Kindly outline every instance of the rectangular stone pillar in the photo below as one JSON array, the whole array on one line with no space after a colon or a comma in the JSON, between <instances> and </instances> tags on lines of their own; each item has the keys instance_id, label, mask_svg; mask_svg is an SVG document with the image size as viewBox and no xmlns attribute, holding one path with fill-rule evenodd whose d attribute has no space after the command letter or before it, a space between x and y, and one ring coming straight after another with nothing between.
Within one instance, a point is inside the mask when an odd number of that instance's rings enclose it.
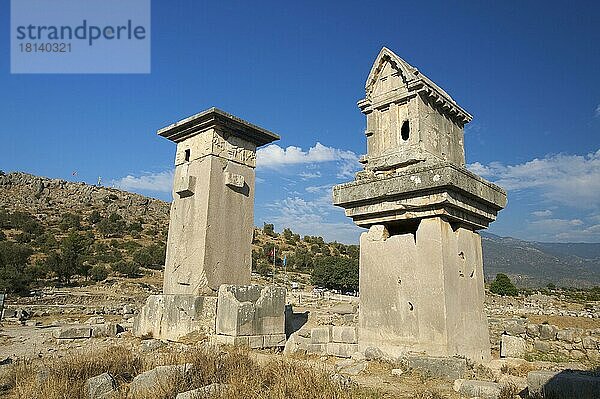
<instances>
[{"instance_id":1,"label":"rectangular stone pillar","mask_svg":"<svg viewBox=\"0 0 600 399\"><path fill-rule=\"evenodd\" d=\"M159 130L159 135L177 143L173 189L173 201L171 206L163 290L163 294L150 296L134 322L134 335L139 336L151 336L162 339L177 340L191 333L214 334L219 306L216 295L221 284L246 285L250 284L256 148L278 139L277 135L215 108L212 108ZM275 335L265 338L261 335L261 346L271 346ZM280 312L283 319L283 303Z\"/></svg>"},{"instance_id":2,"label":"rectangular stone pillar","mask_svg":"<svg viewBox=\"0 0 600 399\"><path fill-rule=\"evenodd\" d=\"M163 294L185 294L190 295L215 294L221 284L250 285L251 265L251 245L253 230L253 217L256 147L278 139L276 135L233 116L213 108L160 130L158 134L177 143L174 183L167 247Z\"/></svg>"},{"instance_id":3,"label":"rectangular stone pillar","mask_svg":"<svg viewBox=\"0 0 600 399\"><path fill-rule=\"evenodd\" d=\"M435 356L448 356L461 355L475 361L486 361L490 356L487 320L483 311L484 291L483 268L480 235L463 227L454 226L438 217L422 219L416 231L389 236L387 229L381 225L372 226L369 232L361 234L359 340L360 348L375 346L392 355L398 355L410 352L423 352Z\"/></svg>"}]
</instances>

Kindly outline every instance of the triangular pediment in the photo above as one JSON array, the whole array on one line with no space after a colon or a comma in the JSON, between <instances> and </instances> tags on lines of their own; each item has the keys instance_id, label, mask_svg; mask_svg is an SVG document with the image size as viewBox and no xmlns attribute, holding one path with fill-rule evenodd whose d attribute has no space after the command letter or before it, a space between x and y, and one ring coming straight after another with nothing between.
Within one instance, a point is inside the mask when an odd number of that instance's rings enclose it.
<instances>
[{"instance_id":1,"label":"triangular pediment","mask_svg":"<svg viewBox=\"0 0 600 399\"><path fill-rule=\"evenodd\" d=\"M417 78L418 71L413 67L390 50L383 46L372 67L366 82L365 88L367 98L375 97L396 91L400 92L404 91L408 91L408 83Z\"/></svg>"}]
</instances>

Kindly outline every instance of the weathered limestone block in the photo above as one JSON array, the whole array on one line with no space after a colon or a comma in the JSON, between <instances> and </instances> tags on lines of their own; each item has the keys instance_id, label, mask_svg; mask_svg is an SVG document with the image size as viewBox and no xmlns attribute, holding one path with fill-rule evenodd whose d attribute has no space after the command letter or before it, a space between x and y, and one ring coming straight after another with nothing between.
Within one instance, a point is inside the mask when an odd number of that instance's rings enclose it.
<instances>
[{"instance_id":1,"label":"weathered limestone block","mask_svg":"<svg viewBox=\"0 0 600 399\"><path fill-rule=\"evenodd\" d=\"M208 334L214 334L217 305L217 298L208 296L176 295L151 295L147 300L141 311L135 318L133 331L135 336L144 336L175 341L193 332Z\"/></svg>"},{"instance_id":2,"label":"weathered limestone block","mask_svg":"<svg viewBox=\"0 0 600 399\"><path fill-rule=\"evenodd\" d=\"M457 379L454 384L454 390L467 397L475 397L483 399L496 399L500 396L501 388L500 384L492 382L484 381L471 380L467 380Z\"/></svg>"},{"instance_id":3,"label":"weathered limestone block","mask_svg":"<svg viewBox=\"0 0 600 399\"><path fill-rule=\"evenodd\" d=\"M253 285L245 286L222 285L219 290L216 323L216 330L217 334L236 336L251 335L262 335L285 334L285 288L270 286L265 287Z\"/></svg>"},{"instance_id":4,"label":"weathered limestone block","mask_svg":"<svg viewBox=\"0 0 600 399\"><path fill-rule=\"evenodd\" d=\"M520 358L524 356L526 351L526 342L523 338L506 335L502 335L501 339L500 356L503 357Z\"/></svg>"},{"instance_id":5,"label":"weathered limestone block","mask_svg":"<svg viewBox=\"0 0 600 399\"><path fill-rule=\"evenodd\" d=\"M358 351L358 344L340 343L334 342L330 342L326 344L326 348L327 354L333 356L347 358L351 358L352 354Z\"/></svg>"},{"instance_id":6,"label":"weathered limestone block","mask_svg":"<svg viewBox=\"0 0 600 399\"><path fill-rule=\"evenodd\" d=\"M302 336L297 332L290 335L290 336L285 343L285 346L283 351L284 355L288 355L298 353L305 353L307 349L307 345L310 343L310 339Z\"/></svg>"},{"instance_id":7,"label":"weathered limestone block","mask_svg":"<svg viewBox=\"0 0 600 399\"><path fill-rule=\"evenodd\" d=\"M87 394L87 399L110 399L117 394L117 383L113 376L108 373L103 373L103 374L87 379L85 385L85 390Z\"/></svg>"},{"instance_id":8,"label":"weathered limestone block","mask_svg":"<svg viewBox=\"0 0 600 399\"><path fill-rule=\"evenodd\" d=\"M160 366L140 374L133 379L129 386L129 395L133 397L151 397L162 387L164 387L174 380L180 378L184 378L190 371L193 365L189 364L182 364L180 365L172 365Z\"/></svg>"},{"instance_id":9,"label":"weathered limestone block","mask_svg":"<svg viewBox=\"0 0 600 399\"><path fill-rule=\"evenodd\" d=\"M209 385L196 389L180 393L176 397L176 399L190 399L209 398L227 389L227 384L214 383Z\"/></svg>"},{"instance_id":10,"label":"weathered limestone block","mask_svg":"<svg viewBox=\"0 0 600 399\"><path fill-rule=\"evenodd\" d=\"M557 327L552 325L546 324L541 324L540 327L540 339L545 340L555 340L558 331Z\"/></svg>"},{"instance_id":11,"label":"weathered limestone block","mask_svg":"<svg viewBox=\"0 0 600 399\"><path fill-rule=\"evenodd\" d=\"M71 326L66 326L59 329L54 332L54 337L58 339L81 339L90 338L92 335L92 328L87 325L73 325Z\"/></svg>"},{"instance_id":12,"label":"weathered limestone block","mask_svg":"<svg viewBox=\"0 0 600 399\"><path fill-rule=\"evenodd\" d=\"M358 342L357 331L356 327L340 326L333 326L331 329L331 340L334 342L340 343L357 344Z\"/></svg>"},{"instance_id":13,"label":"weathered limestone block","mask_svg":"<svg viewBox=\"0 0 600 399\"><path fill-rule=\"evenodd\" d=\"M592 372L566 370L561 372L547 371L533 371L528 374L527 378L529 395L533 397L540 395L545 398L560 399L570 399L574 398L581 399L597 399L600 391L600 376L596 375Z\"/></svg>"},{"instance_id":14,"label":"weathered limestone block","mask_svg":"<svg viewBox=\"0 0 600 399\"><path fill-rule=\"evenodd\" d=\"M327 352L327 344L320 344L308 343L306 349L307 354L315 354L319 355L328 353Z\"/></svg>"},{"instance_id":15,"label":"weathered limestone block","mask_svg":"<svg viewBox=\"0 0 600 399\"><path fill-rule=\"evenodd\" d=\"M465 359L448 357L408 357L408 368L418 370L432 377L437 377L451 379L453 380L463 378L466 372L467 367Z\"/></svg>"},{"instance_id":16,"label":"weathered limestone block","mask_svg":"<svg viewBox=\"0 0 600 399\"><path fill-rule=\"evenodd\" d=\"M311 329L310 342L313 344L328 344L331 340L331 327L327 326L322 326L320 327L316 327Z\"/></svg>"},{"instance_id":17,"label":"weathered limestone block","mask_svg":"<svg viewBox=\"0 0 600 399\"><path fill-rule=\"evenodd\" d=\"M284 347L286 344L286 335L284 334L272 334L268 335L264 335L264 342L263 347Z\"/></svg>"},{"instance_id":18,"label":"weathered limestone block","mask_svg":"<svg viewBox=\"0 0 600 399\"><path fill-rule=\"evenodd\" d=\"M488 325L483 308L484 295L483 264L480 235L463 227L454 228L439 217L421 220L415 233L398 234L381 241L372 241L367 233L361 234L360 281L359 343L363 349L368 346L377 347L390 356L398 356L408 352L423 352L433 356L448 356L461 355L480 362L490 358Z\"/></svg>"}]
</instances>

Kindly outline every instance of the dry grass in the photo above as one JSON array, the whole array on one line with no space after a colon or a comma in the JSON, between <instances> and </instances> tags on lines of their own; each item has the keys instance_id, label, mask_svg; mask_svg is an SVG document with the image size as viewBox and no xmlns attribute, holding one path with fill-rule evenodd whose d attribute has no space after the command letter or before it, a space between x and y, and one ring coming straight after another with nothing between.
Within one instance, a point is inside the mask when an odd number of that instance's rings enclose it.
<instances>
[{"instance_id":1,"label":"dry grass","mask_svg":"<svg viewBox=\"0 0 600 399\"><path fill-rule=\"evenodd\" d=\"M74 399L86 397L85 382L88 378L107 372L114 376L119 385L118 399L173 399L178 393L216 383L227 383L227 389L210 397L234 399L249 398L272 399L305 399L330 398L334 399L381 398L377 392L335 382L325 371L290 360L276 359L259 364L252 357L248 351L240 349L224 351L206 347L183 350L166 350L143 355L123 347L113 347L92 353L79 353L52 360L19 362L7 368L0 385L4 385L6 397L13 399L43 398L48 399ZM191 371L166 381L149 395L128 397L128 383L138 374L157 366L185 363L192 364Z\"/></svg>"}]
</instances>

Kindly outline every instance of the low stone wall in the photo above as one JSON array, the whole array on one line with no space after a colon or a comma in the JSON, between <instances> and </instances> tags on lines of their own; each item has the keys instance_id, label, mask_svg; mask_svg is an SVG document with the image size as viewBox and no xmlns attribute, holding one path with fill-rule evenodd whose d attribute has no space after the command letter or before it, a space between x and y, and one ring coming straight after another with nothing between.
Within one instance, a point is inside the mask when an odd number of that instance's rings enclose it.
<instances>
[{"instance_id":1,"label":"low stone wall","mask_svg":"<svg viewBox=\"0 0 600 399\"><path fill-rule=\"evenodd\" d=\"M306 352L310 354L319 354L347 358L351 357L354 353L358 351L358 336L356 327L340 326L322 326L311 329L310 339L306 345Z\"/></svg>"},{"instance_id":2,"label":"low stone wall","mask_svg":"<svg viewBox=\"0 0 600 399\"><path fill-rule=\"evenodd\" d=\"M499 326L490 329L492 347L499 348L502 357L516 357L523 358L528 353L542 353L566 358L596 362L600 361L600 329L588 329L574 328L560 329L553 325L528 323L527 319L519 318L506 320Z\"/></svg>"}]
</instances>

